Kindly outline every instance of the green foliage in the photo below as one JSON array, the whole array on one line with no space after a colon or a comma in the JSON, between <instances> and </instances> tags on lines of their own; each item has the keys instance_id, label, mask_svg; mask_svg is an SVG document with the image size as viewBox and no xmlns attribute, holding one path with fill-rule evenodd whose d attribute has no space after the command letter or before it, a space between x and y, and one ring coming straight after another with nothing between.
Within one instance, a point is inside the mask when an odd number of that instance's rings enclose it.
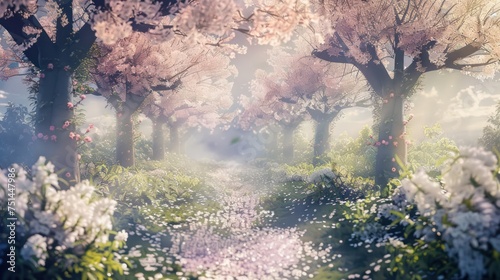
<instances>
[{"instance_id":1,"label":"green foliage","mask_svg":"<svg viewBox=\"0 0 500 280\"><path fill-rule=\"evenodd\" d=\"M445 250L444 242L439 239L428 242L415 238L414 233L422 228L426 224L424 220L416 223L411 220L418 215L413 205L407 209L405 214L391 210L395 220L388 219L379 213L381 206L391 203L391 199L380 199L377 194L355 202L346 202L343 214L347 222L344 226L351 227L353 239L351 243L355 244L361 241L372 245L379 244L375 247L385 248L385 252L381 251L379 255L371 253L372 263L379 263L377 270L372 276L376 279L436 279L440 275L447 277L458 274L457 263L450 259ZM386 239L387 234L391 235L389 242L381 241Z\"/></svg>"},{"instance_id":2,"label":"green foliage","mask_svg":"<svg viewBox=\"0 0 500 280\"><path fill-rule=\"evenodd\" d=\"M79 153L81 156L80 166L83 178L88 178L90 169L100 165L112 166L117 164L116 155L116 128L114 127L98 127L100 131L104 131L104 133L95 133L91 135L93 140L91 143L87 143L79 148ZM135 156L137 161L145 161L150 160L152 153L152 144L151 140L144 138L139 134L135 134Z\"/></svg>"},{"instance_id":3,"label":"green foliage","mask_svg":"<svg viewBox=\"0 0 500 280\"><path fill-rule=\"evenodd\" d=\"M479 144L488 150L492 151L496 151L500 152L500 103L498 103L496 109L495 114L488 119L488 124L483 130L483 136L478 140Z\"/></svg>"},{"instance_id":4,"label":"green foliage","mask_svg":"<svg viewBox=\"0 0 500 280\"><path fill-rule=\"evenodd\" d=\"M374 168L375 156L377 151L375 147L367 144L370 139L370 137L373 133L369 127L365 126L359 133L358 137L354 139L344 135L334 141L329 156L336 165L336 169L346 175L348 174L355 177L366 177L364 178L374 177Z\"/></svg>"},{"instance_id":5,"label":"green foliage","mask_svg":"<svg viewBox=\"0 0 500 280\"><path fill-rule=\"evenodd\" d=\"M96 246L88 247L84 254L80 257L80 261L71 267L66 274L69 277L81 276L82 280L92 279L107 280L116 279L116 277L110 277L110 272L113 271L123 277L124 271L124 267L132 267L131 263L125 258L122 256L118 262L115 256L115 252L123 248L126 242L113 240L105 243L101 243ZM76 256L65 256L69 258L76 258Z\"/></svg>"},{"instance_id":6,"label":"green foliage","mask_svg":"<svg viewBox=\"0 0 500 280\"><path fill-rule=\"evenodd\" d=\"M315 169L318 169L313 165L309 163L303 162L298 164L292 165L284 164L284 169L287 175L289 176L298 175L302 177L306 177L310 175Z\"/></svg>"},{"instance_id":7,"label":"green foliage","mask_svg":"<svg viewBox=\"0 0 500 280\"><path fill-rule=\"evenodd\" d=\"M87 143L79 148L79 153L81 156L80 167L82 171L82 177L87 178L88 169L97 166L102 165L111 166L116 164L116 131L114 127L103 128L99 127L99 130L106 132L102 134L93 133L92 137L93 141L91 143Z\"/></svg>"},{"instance_id":8,"label":"green foliage","mask_svg":"<svg viewBox=\"0 0 500 280\"><path fill-rule=\"evenodd\" d=\"M31 155L32 153L32 142L33 130L29 123L29 116L28 109L21 105L15 105L9 102L5 113L0 121L0 154L2 155L0 161L0 167L6 167L14 162L30 164L34 160Z\"/></svg>"},{"instance_id":9,"label":"green foliage","mask_svg":"<svg viewBox=\"0 0 500 280\"><path fill-rule=\"evenodd\" d=\"M434 175L439 174L445 160L449 158L454 153L458 152L458 148L454 141L448 138L442 136L443 132L441 127L439 124L435 124L429 127L427 126L424 127L424 132L426 139L419 144L414 146L410 146L408 153L408 161L411 169L414 170L421 168Z\"/></svg>"}]
</instances>

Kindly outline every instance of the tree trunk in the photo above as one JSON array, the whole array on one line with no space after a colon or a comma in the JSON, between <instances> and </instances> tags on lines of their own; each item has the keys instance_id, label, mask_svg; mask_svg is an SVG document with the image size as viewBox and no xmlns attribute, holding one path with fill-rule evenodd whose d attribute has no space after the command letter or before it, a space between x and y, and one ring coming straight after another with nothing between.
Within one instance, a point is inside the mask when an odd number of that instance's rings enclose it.
<instances>
[{"instance_id":1,"label":"tree trunk","mask_svg":"<svg viewBox=\"0 0 500 280\"><path fill-rule=\"evenodd\" d=\"M322 158L328 149L329 147L329 142L330 132L329 130L332 120L329 119L318 122L317 123L315 131L313 160L313 165L318 165L324 162Z\"/></svg>"},{"instance_id":2,"label":"tree trunk","mask_svg":"<svg viewBox=\"0 0 500 280\"><path fill-rule=\"evenodd\" d=\"M293 160L294 156L294 138L293 140L294 134L295 126L284 126L283 129L283 157L284 161L289 162Z\"/></svg>"},{"instance_id":3,"label":"tree trunk","mask_svg":"<svg viewBox=\"0 0 500 280\"><path fill-rule=\"evenodd\" d=\"M153 143L153 160L163 160L165 155L164 134L163 127L163 123L161 122L157 119L153 119L153 133L152 137Z\"/></svg>"},{"instance_id":4,"label":"tree trunk","mask_svg":"<svg viewBox=\"0 0 500 280\"><path fill-rule=\"evenodd\" d=\"M117 160L120 165L124 167L129 167L135 165L134 150L134 145L133 124L132 119L133 111L126 106L122 106L121 110L117 111L117 128L116 150Z\"/></svg>"},{"instance_id":5,"label":"tree trunk","mask_svg":"<svg viewBox=\"0 0 500 280\"><path fill-rule=\"evenodd\" d=\"M405 165L407 155L405 137L405 127L403 117L404 100L400 94L396 94L394 97L386 99L388 102L383 104L381 109L379 129L379 136L377 144L378 149L376 157L375 170L375 183L382 191L386 190L387 184L390 179L398 176L398 171L400 168L396 161L397 156Z\"/></svg>"},{"instance_id":6,"label":"tree trunk","mask_svg":"<svg viewBox=\"0 0 500 280\"><path fill-rule=\"evenodd\" d=\"M178 127L177 125L170 125L170 148L171 152L179 154L180 152L179 136Z\"/></svg>"},{"instance_id":7,"label":"tree trunk","mask_svg":"<svg viewBox=\"0 0 500 280\"><path fill-rule=\"evenodd\" d=\"M71 73L62 69L48 70L43 72L44 76L40 78L39 91L37 98L35 132L37 135L42 134L43 138L37 138L35 145L35 157L45 156L47 160L51 162L55 165L56 171L63 171L61 176L66 180L72 182L78 182L80 178L77 153L77 142L69 137L69 133L75 131L75 127L72 123L68 128L62 128L66 121L71 121L74 115L73 109L69 109L67 105L71 101L72 93L72 84ZM51 125L56 129L50 130Z\"/></svg>"}]
</instances>

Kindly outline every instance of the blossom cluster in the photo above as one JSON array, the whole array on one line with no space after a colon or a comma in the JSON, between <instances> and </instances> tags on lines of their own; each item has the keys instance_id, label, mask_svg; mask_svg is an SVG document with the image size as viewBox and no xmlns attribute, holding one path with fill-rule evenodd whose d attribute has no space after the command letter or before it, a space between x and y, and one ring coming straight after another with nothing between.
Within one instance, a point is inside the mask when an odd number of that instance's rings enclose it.
<instances>
[{"instance_id":1,"label":"blossom cluster","mask_svg":"<svg viewBox=\"0 0 500 280\"><path fill-rule=\"evenodd\" d=\"M407 203L416 205L420 216L430 221L421 229L416 232L417 237L429 240L440 238L446 243L448 256L458 262L462 277L468 277L468 279L482 279L486 272L486 266L491 260L495 251L500 253L500 189L497 158L491 153L479 148L461 148L460 156L450 161L442 171L442 184L431 179L424 171L420 171L413 175L411 179L403 179L401 186L396 189L395 194L401 204Z\"/></svg>"},{"instance_id":2,"label":"blossom cluster","mask_svg":"<svg viewBox=\"0 0 500 280\"><path fill-rule=\"evenodd\" d=\"M46 162L45 157L40 157L32 168L32 178L29 178L28 173L22 168L15 164L16 176L15 180L17 191L15 208L18 219L16 230L18 234L16 246L19 246L22 259L33 264L36 269L45 265L50 258L50 263L60 263L63 269L68 269L75 263L75 259L67 258L68 254L80 257L84 255L86 251L98 244L108 243L112 227L112 216L116 205L116 201L106 198L96 199L93 195L95 189L86 180L66 190L60 190L58 177L54 170L54 165ZM3 169L0 175L0 202L6 206L7 178ZM123 232L116 235L113 242L114 250L118 250L127 239L127 234Z\"/></svg>"}]
</instances>

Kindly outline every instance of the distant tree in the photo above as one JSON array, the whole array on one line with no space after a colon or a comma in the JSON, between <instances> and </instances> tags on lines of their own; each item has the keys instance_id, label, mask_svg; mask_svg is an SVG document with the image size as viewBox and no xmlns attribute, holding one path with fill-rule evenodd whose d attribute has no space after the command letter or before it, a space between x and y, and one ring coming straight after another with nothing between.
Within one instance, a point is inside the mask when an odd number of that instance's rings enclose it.
<instances>
[{"instance_id":1,"label":"distant tree","mask_svg":"<svg viewBox=\"0 0 500 280\"><path fill-rule=\"evenodd\" d=\"M299 39L293 40L293 45L280 48L275 48L269 52L268 62L273 69L268 75L267 79L283 84L281 91L277 92L279 101L304 107L309 116L316 124L313 148L313 164L317 165L324 162L323 158L329 148L329 142L331 125L340 115L344 109L360 106L366 107L370 105L370 94L364 80L355 68L318 60L310 55L312 48L306 40L302 39L304 34Z\"/></svg>"},{"instance_id":2,"label":"distant tree","mask_svg":"<svg viewBox=\"0 0 500 280\"><path fill-rule=\"evenodd\" d=\"M212 130L217 126L227 121L224 117L225 113L233 103L231 92L233 84L229 80L237 75L236 67L231 64L231 59L217 49L206 49L193 47L182 51L182 55L187 57L179 59L182 62L187 63L181 72L176 76L179 86L172 90L160 92L151 96L141 109L153 122L153 154L156 159L162 159L164 154L163 139L163 126L167 125L170 131L170 147L173 152L180 153L180 139L183 139L179 131L182 127L187 128L207 128Z\"/></svg>"},{"instance_id":3,"label":"distant tree","mask_svg":"<svg viewBox=\"0 0 500 280\"><path fill-rule=\"evenodd\" d=\"M495 114L488 119L488 124L483 130L483 135L479 140L479 144L489 150L492 151L500 152L500 103L497 103Z\"/></svg>"},{"instance_id":4,"label":"distant tree","mask_svg":"<svg viewBox=\"0 0 500 280\"><path fill-rule=\"evenodd\" d=\"M307 116L305 108L300 102L290 103L292 102L284 102L282 98L284 92L288 90L287 86L283 81L269 75L266 71L258 70L255 74L255 78L251 83L251 98L243 97L243 106L245 109L240 120L242 127L257 128L259 123L274 124L281 128L282 132L282 148L283 160L288 161L293 160L294 154L294 133L297 128L304 120Z\"/></svg>"},{"instance_id":5,"label":"distant tree","mask_svg":"<svg viewBox=\"0 0 500 280\"><path fill-rule=\"evenodd\" d=\"M469 71L476 69L481 77L491 76L497 71L500 54L499 40L500 32L499 2L487 0L411 0L405 1L383 0L373 1L319 0L314 2L322 18L315 30L324 35L325 43L312 53L317 57L330 62L352 64L364 75L375 95L382 99L378 137L378 142L387 141L389 145L381 145L378 149L376 161L376 184L384 189L389 179L396 176L399 166L391 159L397 156L406 163L407 151L404 135L405 131L403 110L404 102L412 93L421 76L425 73L442 69L451 69Z\"/></svg>"}]
</instances>

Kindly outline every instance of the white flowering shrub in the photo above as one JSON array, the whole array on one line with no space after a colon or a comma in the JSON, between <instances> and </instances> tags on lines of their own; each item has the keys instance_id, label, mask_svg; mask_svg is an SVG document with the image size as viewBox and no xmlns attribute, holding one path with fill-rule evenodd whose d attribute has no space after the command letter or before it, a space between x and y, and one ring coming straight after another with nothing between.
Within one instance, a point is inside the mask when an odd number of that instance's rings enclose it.
<instances>
[{"instance_id":1,"label":"white flowering shrub","mask_svg":"<svg viewBox=\"0 0 500 280\"><path fill-rule=\"evenodd\" d=\"M496 269L500 264L500 197L499 168L497 159L492 153L479 148L462 148L458 157L449 162L442 172L442 186L437 182L433 180L424 172L418 172L411 178L402 180L402 185L395 191L404 194L407 203L415 204L421 216L428 218L429 222L414 234L419 237L431 240L441 238L445 243L448 256L458 262L461 276L469 279L500 278L500 272Z\"/></svg>"},{"instance_id":2,"label":"white flowering shrub","mask_svg":"<svg viewBox=\"0 0 500 280\"><path fill-rule=\"evenodd\" d=\"M45 158L41 157L32 169L32 176L28 176L27 172L22 168L16 165L9 169L0 171L0 198L2 217L16 218L15 235L15 243L0 247L1 261L1 268L9 267L6 251L15 248L16 258L16 270L21 273L11 274L22 279L58 279L78 275L93 279L111 279L118 274L122 274L127 271L127 261L117 253L123 246L127 238L127 232L116 233L112 231L112 217L116 204L114 200L94 197L94 187L89 185L88 181L84 181L73 186L66 190L59 190L59 180L52 164L46 162ZM4 223L12 221L4 218L1 222L0 236L4 241L12 234L10 230ZM116 234L112 240L109 239L111 234Z\"/></svg>"},{"instance_id":3,"label":"white flowering shrub","mask_svg":"<svg viewBox=\"0 0 500 280\"><path fill-rule=\"evenodd\" d=\"M392 277L407 277L426 274L432 278L441 277L445 278L456 277L473 280L488 279L500 279L500 209L500 199L499 166L496 156L480 148L461 148L458 155L445 164L438 179L431 178L425 171L421 170L405 179L401 180L391 199L374 200L367 216L360 220L367 222L378 222L385 231L377 236L368 234L368 237L358 230L355 235L365 240L385 243L387 250L396 256L389 263L388 270ZM362 222L358 222L358 228L365 228Z\"/></svg>"}]
</instances>

